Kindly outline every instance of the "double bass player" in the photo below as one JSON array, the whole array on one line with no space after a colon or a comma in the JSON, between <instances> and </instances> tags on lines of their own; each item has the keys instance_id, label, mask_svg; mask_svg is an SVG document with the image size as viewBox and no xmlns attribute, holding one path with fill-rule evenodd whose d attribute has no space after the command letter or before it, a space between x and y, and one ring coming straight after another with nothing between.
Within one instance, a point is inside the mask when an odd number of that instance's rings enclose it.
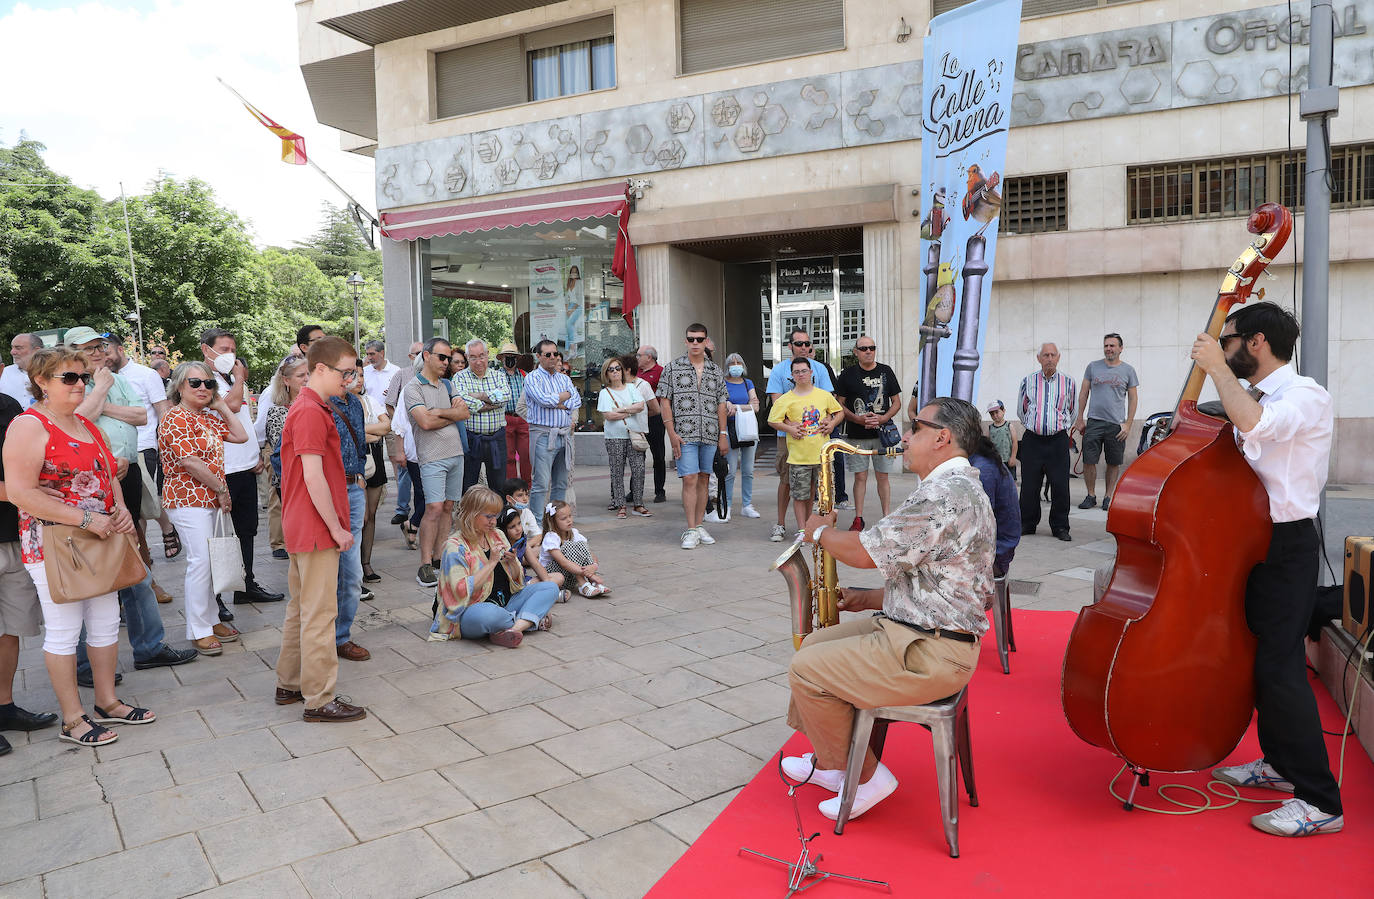
<instances>
[{"instance_id":1,"label":"double bass player","mask_svg":"<svg viewBox=\"0 0 1374 899\"><path fill-rule=\"evenodd\" d=\"M1298 374L1290 362L1300 329L1293 315L1270 301L1242 307L1228 316L1218 340L1199 333L1190 355L1212 380L1235 431L1242 454L1268 492L1272 534L1267 557L1250 572L1245 591L1246 622L1257 639L1254 673L1258 734L1263 757L1248 764L1214 769L1214 778L1233 785L1266 788L1294 795L1277 808L1252 818L1252 825L1266 833L1293 837L1339 832L1344 826L1339 786L1332 775L1314 696L1307 677L1303 642L1315 601L1320 543L1314 521L1327 475L1333 428L1333 406L1330 394L1312 379Z\"/></svg>"}]
</instances>

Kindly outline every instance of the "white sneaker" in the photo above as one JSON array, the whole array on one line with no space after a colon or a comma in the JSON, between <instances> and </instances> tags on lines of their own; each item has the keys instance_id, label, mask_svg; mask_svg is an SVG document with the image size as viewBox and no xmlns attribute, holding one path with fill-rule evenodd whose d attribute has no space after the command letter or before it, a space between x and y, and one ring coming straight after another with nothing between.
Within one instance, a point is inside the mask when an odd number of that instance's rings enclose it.
<instances>
[{"instance_id":1,"label":"white sneaker","mask_svg":"<svg viewBox=\"0 0 1374 899\"><path fill-rule=\"evenodd\" d=\"M712 512L708 513L703 516L703 521L715 523L723 523L729 520L728 515L724 518L720 517L719 513L713 510ZM702 541L706 543L710 541Z\"/></svg>"},{"instance_id":2,"label":"white sneaker","mask_svg":"<svg viewBox=\"0 0 1374 899\"><path fill-rule=\"evenodd\" d=\"M1329 815L1295 796L1270 812L1252 817L1252 825L1264 832L1281 836L1297 837L1340 832L1343 828L1343 815Z\"/></svg>"},{"instance_id":3,"label":"white sneaker","mask_svg":"<svg viewBox=\"0 0 1374 899\"><path fill-rule=\"evenodd\" d=\"M771 529L770 534L770 541L775 542L781 542L784 540L785 532L784 526L780 524L774 524Z\"/></svg>"},{"instance_id":4,"label":"white sneaker","mask_svg":"<svg viewBox=\"0 0 1374 899\"><path fill-rule=\"evenodd\" d=\"M701 544L711 545L716 543L715 538L710 535L703 526L699 526L695 529L697 533Z\"/></svg>"},{"instance_id":5,"label":"white sneaker","mask_svg":"<svg viewBox=\"0 0 1374 899\"><path fill-rule=\"evenodd\" d=\"M898 785L896 778L884 764L879 762L873 776L859 787L849 816L850 820L859 817L895 791ZM831 820L837 820L842 799L837 796L820 803L818 807L822 815Z\"/></svg>"},{"instance_id":6,"label":"white sneaker","mask_svg":"<svg viewBox=\"0 0 1374 899\"><path fill-rule=\"evenodd\" d=\"M853 508L852 502L847 499L836 503L835 502L834 508L838 510L849 510Z\"/></svg>"},{"instance_id":7,"label":"white sneaker","mask_svg":"<svg viewBox=\"0 0 1374 899\"><path fill-rule=\"evenodd\" d=\"M814 753L807 753L799 757L784 757L781 763L783 771L793 782L807 782L821 787L834 793L840 793L843 787L844 771L840 769L812 769Z\"/></svg>"},{"instance_id":8,"label":"white sneaker","mask_svg":"<svg viewBox=\"0 0 1374 899\"><path fill-rule=\"evenodd\" d=\"M755 510L752 505L745 505L742 510L743 517L754 519L761 517L759 512Z\"/></svg>"},{"instance_id":9,"label":"white sneaker","mask_svg":"<svg viewBox=\"0 0 1374 899\"><path fill-rule=\"evenodd\" d=\"M700 535L697 528L691 528L683 532L681 543L681 548L686 550L695 549L701 542Z\"/></svg>"},{"instance_id":10,"label":"white sneaker","mask_svg":"<svg viewBox=\"0 0 1374 899\"><path fill-rule=\"evenodd\" d=\"M1245 765L1226 767L1220 767L1213 770L1212 777L1218 781L1235 786L1263 788L1289 793L1294 791L1294 785L1285 779L1261 757Z\"/></svg>"}]
</instances>

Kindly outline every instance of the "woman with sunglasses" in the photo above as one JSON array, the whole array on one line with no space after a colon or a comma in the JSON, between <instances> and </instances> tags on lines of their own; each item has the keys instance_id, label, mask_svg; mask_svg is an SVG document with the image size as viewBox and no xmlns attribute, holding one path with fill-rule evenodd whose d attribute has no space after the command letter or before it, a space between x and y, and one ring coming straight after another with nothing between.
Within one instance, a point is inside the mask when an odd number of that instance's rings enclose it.
<instances>
[{"instance_id":1,"label":"woman with sunglasses","mask_svg":"<svg viewBox=\"0 0 1374 899\"><path fill-rule=\"evenodd\" d=\"M613 357L606 362L602 370L601 379L604 385L599 394L598 409L604 419L604 435L611 475L611 504L617 511L617 519L627 518L624 470L628 458L631 471L630 502L638 514L648 513L643 504L643 490L645 475L644 450L635 450L632 445L630 432L648 433L647 405L639 389L624 382L625 365L620 358Z\"/></svg>"},{"instance_id":2,"label":"woman with sunglasses","mask_svg":"<svg viewBox=\"0 0 1374 899\"><path fill-rule=\"evenodd\" d=\"M224 442L243 443L250 439L240 420L230 412L209 366L200 361L179 363L172 375L167 395L173 406L158 426L158 447L164 470L163 506L182 535L187 554L184 588L187 639L204 655L221 655L223 643L238 640L239 632L231 625L218 621L217 603L212 588L208 551L217 513L231 510L231 502L225 477Z\"/></svg>"},{"instance_id":3,"label":"woman with sunglasses","mask_svg":"<svg viewBox=\"0 0 1374 899\"><path fill-rule=\"evenodd\" d=\"M133 532L133 520L114 481L116 462L98 428L76 412L92 379L82 355L67 347L42 349L32 355L27 372L35 405L12 421L4 443L4 480L8 500L19 509L21 559L37 590L46 631L43 648L46 668L63 715L60 740L87 747L104 745L118 738L105 724L147 724L156 719L152 712L123 703L114 693L120 606L115 592L61 605L51 600L44 561L44 522L78 526L104 539ZM83 625L87 633L87 647L95 690L94 719L84 712L76 681L76 647Z\"/></svg>"}]
</instances>

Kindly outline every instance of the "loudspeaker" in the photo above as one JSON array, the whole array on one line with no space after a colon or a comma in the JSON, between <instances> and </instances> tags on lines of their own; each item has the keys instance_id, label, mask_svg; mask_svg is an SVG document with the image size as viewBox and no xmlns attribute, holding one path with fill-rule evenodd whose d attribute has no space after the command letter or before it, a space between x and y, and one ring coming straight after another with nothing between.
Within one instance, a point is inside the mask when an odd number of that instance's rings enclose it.
<instances>
[{"instance_id":1,"label":"loudspeaker","mask_svg":"<svg viewBox=\"0 0 1374 899\"><path fill-rule=\"evenodd\" d=\"M1361 537L1349 536L1345 542L1344 597L1342 620L1343 628L1358 640L1364 640L1374 618L1371 614L1371 587L1374 583L1371 579L1371 559L1374 554L1374 537Z\"/></svg>"}]
</instances>

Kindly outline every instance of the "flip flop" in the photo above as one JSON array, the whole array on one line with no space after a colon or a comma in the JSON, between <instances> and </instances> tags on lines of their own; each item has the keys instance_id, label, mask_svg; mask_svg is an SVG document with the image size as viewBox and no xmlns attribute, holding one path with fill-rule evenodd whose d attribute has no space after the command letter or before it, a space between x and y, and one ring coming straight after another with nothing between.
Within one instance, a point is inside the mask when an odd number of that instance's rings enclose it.
<instances>
[{"instance_id":1,"label":"flip flop","mask_svg":"<svg viewBox=\"0 0 1374 899\"><path fill-rule=\"evenodd\" d=\"M182 550L181 542L177 531L174 527L163 535L164 551L165 558L170 560L178 556Z\"/></svg>"}]
</instances>

